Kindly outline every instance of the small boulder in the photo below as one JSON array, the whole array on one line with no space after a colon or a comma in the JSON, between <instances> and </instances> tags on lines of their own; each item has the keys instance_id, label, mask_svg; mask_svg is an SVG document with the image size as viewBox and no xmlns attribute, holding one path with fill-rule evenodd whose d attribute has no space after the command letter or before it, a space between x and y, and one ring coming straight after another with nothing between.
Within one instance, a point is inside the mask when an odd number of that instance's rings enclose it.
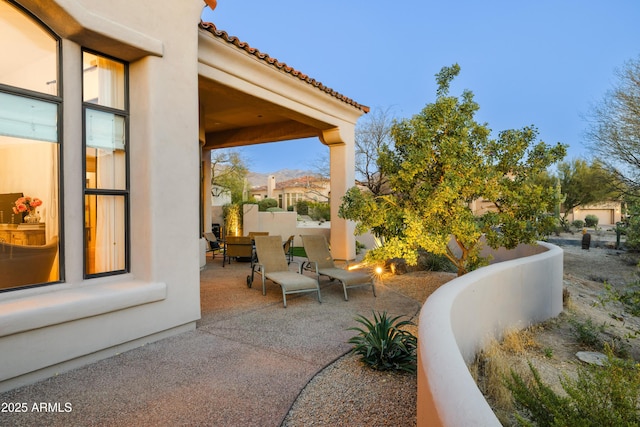
<instances>
[{"instance_id":1,"label":"small boulder","mask_svg":"<svg viewBox=\"0 0 640 427\"><path fill-rule=\"evenodd\" d=\"M585 351L581 351L576 353L576 357L580 360L588 364L602 366L604 366L607 360L607 356L605 354L598 352Z\"/></svg>"}]
</instances>

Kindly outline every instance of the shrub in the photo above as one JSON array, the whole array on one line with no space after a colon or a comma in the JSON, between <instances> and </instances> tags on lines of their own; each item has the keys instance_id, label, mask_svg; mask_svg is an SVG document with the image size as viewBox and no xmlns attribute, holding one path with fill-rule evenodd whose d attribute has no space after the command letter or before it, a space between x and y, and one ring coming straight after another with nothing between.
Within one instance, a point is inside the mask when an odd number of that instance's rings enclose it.
<instances>
[{"instance_id":1,"label":"shrub","mask_svg":"<svg viewBox=\"0 0 640 427\"><path fill-rule=\"evenodd\" d=\"M585 224L583 220L581 220L577 219L577 220L572 221L572 226L575 228L579 229L583 228Z\"/></svg>"},{"instance_id":2,"label":"shrub","mask_svg":"<svg viewBox=\"0 0 640 427\"><path fill-rule=\"evenodd\" d=\"M313 220L319 220L330 221L330 207L329 203L317 202L319 203L314 203L310 204L309 209L309 214Z\"/></svg>"},{"instance_id":3,"label":"shrub","mask_svg":"<svg viewBox=\"0 0 640 427\"><path fill-rule=\"evenodd\" d=\"M433 271L456 272L456 268L450 260L443 255L437 255L423 250L419 250L418 261L418 267L420 270Z\"/></svg>"},{"instance_id":4,"label":"shrub","mask_svg":"<svg viewBox=\"0 0 640 427\"><path fill-rule=\"evenodd\" d=\"M602 343L599 334L605 326L597 327L599 326L594 325L590 317L584 322L580 322L575 319L570 319L571 330L578 343L590 348L600 348Z\"/></svg>"},{"instance_id":5,"label":"shrub","mask_svg":"<svg viewBox=\"0 0 640 427\"><path fill-rule=\"evenodd\" d=\"M354 327L349 329L359 333L349 340L349 344L354 344L353 352L360 355L363 362L377 370L384 370L403 371L415 373L416 369L416 358L417 338L409 332L401 329L402 327L415 324L409 321L398 321L400 316L388 318L386 311L381 314L373 312L373 322L360 315L354 320L362 324L365 328Z\"/></svg>"},{"instance_id":6,"label":"shrub","mask_svg":"<svg viewBox=\"0 0 640 427\"><path fill-rule=\"evenodd\" d=\"M259 207L259 211L264 212L268 210L269 208L278 207L278 201L272 198L266 198L258 202Z\"/></svg>"},{"instance_id":7,"label":"shrub","mask_svg":"<svg viewBox=\"0 0 640 427\"><path fill-rule=\"evenodd\" d=\"M300 215L308 215L309 213L309 206L307 201L301 200L296 203L296 210L299 216Z\"/></svg>"},{"instance_id":8,"label":"shrub","mask_svg":"<svg viewBox=\"0 0 640 427\"><path fill-rule=\"evenodd\" d=\"M561 385L566 394L562 396L555 392L541 380L540 375L530 362L529 366L533 377L533 381L526 381L512 370L510 378L505 378L505 383L512 393L516 405L524 416L517 416L520 425L561 426L624 426L638 425L640 414L638 403L640 399L640 371L635 363L613 357L611 350L607 350L607 359L604 366L584 365L579 366L576 380L568 377L561 378Z\"/></svg>"},{"instance_id":9,"label":"shrub","mask_svg":"<svg viewBox=\"0 0 640 427\"><path fill-rule=\"evenodd\" d=\"M588 227L597 227L599 220L599 218L595 215L590 214L585 216L585 226Z\"/></svg>"}]
</instances>

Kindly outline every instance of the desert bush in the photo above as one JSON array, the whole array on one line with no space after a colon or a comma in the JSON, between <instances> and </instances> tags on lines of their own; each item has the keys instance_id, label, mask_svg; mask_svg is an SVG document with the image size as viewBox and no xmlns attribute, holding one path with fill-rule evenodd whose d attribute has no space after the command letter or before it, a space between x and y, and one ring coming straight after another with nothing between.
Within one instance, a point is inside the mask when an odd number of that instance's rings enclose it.
<instances>
[{"instance_id":1,"label":"desert bush","mask_svg":"<svg viewBox=\"0 0 640 427\"><path fill-rule=\"evenodd\" d=\"M309 216L314 220L318 220L330 221L330 207L329 203L316 202L318 203L309 203Z\"/></svg>"},{"instance_id":2,"label":"desert bush","mask_svg":"<svg viewBox=\"0 0 640 427\"><path fill-rule=\"evenodd\" d=\"M373 312L373 321L359 315L355 320L363 325L363 328L355 327L348 329L359 332L347 342L354 344L353 352L360 355L363 362L377 370L405 371L413 373L416 371L416 359L417 337L402 328L408 325L415 325L409 321L399 321L400 317L388 317L386 312L380 313Z\"/></svg>"},{"instance_id":3,"label":"desert bush","mask_svg":"<svg viewBox=\"0 0 640 427\"><path fill-rule=\"evenodd\" d=\"M418 270L434 271L457 272L456 268L450 260L443 255L437 255L420 249L418 256Z\"/></svg>"},{"instance_id":4,"label":"desert bush","mask_svg":"<svg viewBox=\"0 0 640 427\"><path fill-rule=\"evenodd\" d=\"M308 202L303 200L299 200L296 204L296 210L299 216L300 215L308 215L309 213L309 206Z\"/></svg>"},{"instance_id":5,"label":"desert bush","mask_svg":"<svg viewBox=\"0 0 640 427\"><path fill-rule=\"evenodd\" d=\"M583 220L577 219L573 221L572 221L571 225L575 228L579 229L583 228L585 224Z\"/></svg>"},{"instance_id":6,"label":"desert bush","mask_svg":"<svg viewBox=\"0 0 640 427\"><path fill-rule=\"evenodd\" d=\"M272 198L266 198L258 202L259 210L259 211L264 212L268 210L269 208L278 207L278 201Z\"/></svg>"},{"instance_id":7,"label":"desert bush","mask_svg":"<svg viewBox=\"0 0 640 427\"><path fill-rule=\"evenodd\" d=\"M599 218L595 215L590 214L585 216L585 226L588 227L597 227L599 220Z\"/></svg>"},{"instance_id":8,"label":"desert bush","mask_svg":"<svg viewBox=\"0 0 640 427\"><path fill-rule=\"evenodd\" d=\"M594 365L582 365L578 367L577 378L573 379L566 376L560 379L562 388L565 393L561 395L544 383L536 369L529 362L529 366L533 379L528 381L514 371L504 381L513 395L515 406L521 411L517 418L520 425L559 426L637 426L640 420L639 404L640 400L640 372L638 366L631 361L615 358L609 349L606 362L602 367Z\"/></svg>"},{"instance_id":9,"label":"desert bush","mask_svg":"<svg viewBox=\"0 0 640 427\"><path fill-rule=\"evenodd\" d=\"M594 324L591 318L589 318L585 321L581 322L574 318L568 320L571 326L571 330L577 342L582 345L594 349L598 349L602 346L602 342L600 338L600 334L603 330L604 326L598 326Z\"/></svg>"}]
</instances>

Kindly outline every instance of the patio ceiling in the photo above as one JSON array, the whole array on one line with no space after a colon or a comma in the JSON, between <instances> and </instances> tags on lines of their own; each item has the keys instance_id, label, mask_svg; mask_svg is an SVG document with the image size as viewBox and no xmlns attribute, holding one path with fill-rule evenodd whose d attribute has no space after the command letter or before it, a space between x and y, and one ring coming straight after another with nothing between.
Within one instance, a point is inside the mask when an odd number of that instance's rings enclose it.
<instances>
[{"instance_id":1,"label":"patio ceiling","mask_svg":"<svg viewBox=\"0 0 640 427\"><path fill-rule=\"evenodd\" d=\"M336 92L317 81L255 49L222 31L217 30L213 24L201 22L199 41L199 96L206 141L204 149L222 148L311 137L323 138L323 132L337 129L347 123L353 124L368 108Z\"/></svg>"},{"instance_id":2,"label":"patio ceiling","mask_svg":"<svg viewBox=\"0 0 640 427\"><path fill-rule=\"evenodd\" d=\"M330 125L310 118L263 99L200 76L199 81L199 95L201 107L203 111L204 126L206 138L205 149L222 148L311 137L320 137L323 128L328 129Z\"/></svg>"}]
</instances>

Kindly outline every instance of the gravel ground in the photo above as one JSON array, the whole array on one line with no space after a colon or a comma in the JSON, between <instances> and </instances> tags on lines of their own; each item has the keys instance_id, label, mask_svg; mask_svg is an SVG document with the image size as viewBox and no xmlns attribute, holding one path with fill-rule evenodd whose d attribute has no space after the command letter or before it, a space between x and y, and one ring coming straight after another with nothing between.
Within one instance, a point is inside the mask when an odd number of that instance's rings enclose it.
<instances>
[{"instance_id":1,"label":"gravel ground","mask_svg":"<svg viewBox=\"0 0 640 427\"><path fill-rule=\"evenodd\" d=\"M379 427L416 426L416 392L417 386L415 374L376 371L364 365L358 355L348 353L330 365L312 379L299 396L282 424L283 427L320 426ZM440 286L455 277L454 273L430 272L416 272L398 276L384 275L383 280L385 285L418 301L422 301ZM417 336L417 325L407 330ZM417 324L418 318L409 319Z\"/></svg>"},{"instance_id":2,"label":"gravel ground","mask_svg":"<svg viewBox=\"0 0 640 427\"><path fill-rule=\"evenodd\" d=\"M378 372L363 365L357 355L347 354L326 368L312 379L299 396L282 424L283 427L314 426L416 426L416 375L402 373ZM575 275L588 280L594 280L594 276L605 276L610 283L627 282L630 269L623 267L626 263L622 252L598 248L584 251L577 245L561 245L565 251L565 281ZM388 275L383 278L384 284L418 301L422 302L441 285L456 277L454 273L430 272L423 271L397 276ZM417 334L417 326L412 333ZM417 323L417 319L410 319Z\"/></svg>"}]
</instances>

